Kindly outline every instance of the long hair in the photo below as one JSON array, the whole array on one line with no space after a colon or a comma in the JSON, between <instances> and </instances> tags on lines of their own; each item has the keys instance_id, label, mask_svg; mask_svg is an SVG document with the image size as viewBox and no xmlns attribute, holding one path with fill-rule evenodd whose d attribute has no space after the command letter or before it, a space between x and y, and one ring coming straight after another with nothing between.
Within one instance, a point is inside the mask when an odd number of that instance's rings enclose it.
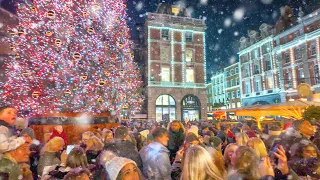
<instances>
[{"instance_id":1,"label":"long hair","mask_svg":"<svg viewBox=\"0 0 320 180\"><path fill-rule=\"evenodd\" d=\"M215 148L210 147L206 149L208 150L208 151L211 155L214 163L217 167L222 176L225 177L226 175L226 171L225 167L224 158L221 152L215 149Z\"/></svg>"},{"instance_id":2,"label":"long hair","mask_svg":"<svg viewBox=\"0 0 320 180\"><path fill-rule=\"evenodd\" d=\"M87 150L100 151L102 150L104 145L101 140L97 137L96 136L92 136L87 142Z\"/></svg>"},{"instance_id":3,"label":"long hair","mask_svg":"<svg viewBox=\"0 0 320 180\"><path fill-rule=\"evenodd\" d=\"M254 149L256 153L259 159L260 159L267 156L268 154L266 147L263 141L259 138L251 138L250 140L249 138L248 144L251 143L252 143L253 149L253 151Z\"/></svg>"},{"instance_id":4,"label":"long hair","mask_svg":"<svg viewBox=\"0 0 320 180\"><path fill-rule=\"evenodd\" d=\"M61 150L64 145L64 141L63 138L57 136L53 138L46 143L41 151L41 155L42 154L45 152L57 152L57 147L60 146L61 146Z\"/></svg>"},{"instance_id":5,"label":"long hair","mask_svg":"<svg viewBox=\"0 0 320 180\"><path fill-rule=\"evenodd\" d=\"M173 131L171 129L171 124L173 123L177 123L181 126L180 127L179 131L182 131L183 134L186 134L186 130L184 126L181 121L175 120L169 123L168 124L167 128L168 132L169 132Z\"/></svg>"},{"instance_id":6,"label":"long hair","mask_svg":"<svg viewBox=\"0 0 320 180\"><path fill-rule=\"evenodd\" d=\"M244 172L248 173L245 175L248 176L249 174L250 179L260 179L260 175L258 167L259 167L259 160L256 154L253 149L250 148L245 146L239 146L235 152L236 158L235 156L235 161L233 165L234 170L239 173L240 172Z\"/></svg>"},{"instance_id":7,"label":"long hair","mask_svg":"<svg viewBox=\"0 0 320 180\"><path fill-rule=\"evenodd\" d=\"M77 147L73 148L67 158L66 165L66 166L71 168L75 168L79 167L86 168L88 167L88 163L86 155L84 151L81 147Z\"/></svg>"},{"instance_id":8,"label":"long hair","mask_svg":"<svg viewBox=\"0 0 320 180\"><path fill-rule=\"evenodd\" d=\"M213 162L211 157L208 151L202 147L198 145L194 145L189 147L185 153L185 159L184 157L183 167L181 175L181 180L223 180L224 178L219 171L217 167Z\"/></svg>"},{"instance_id":9,"label":"long hair","mask_svg":"<svg viewBox=\"0 0 320 180\"><path fill-rule=\"evenodd\" d=\"M236 144L239 146L247 146L247 143L249 139L248 135L244 132L237 134L236 137Z\"/></svg>"},{"instance_id":10,"label":"long hair","mask_svg":"<svg viewBox=\"0 0 320 180\"><path fill-rule=\"evenodd\" d=\"M224 162L227 169L230 169L231 167L231 160L228 155L228 153L230 150L232 146L238 146L238 145L234 143L231 143L227 145L224 152Z\"/></svg>"}]
</instances>

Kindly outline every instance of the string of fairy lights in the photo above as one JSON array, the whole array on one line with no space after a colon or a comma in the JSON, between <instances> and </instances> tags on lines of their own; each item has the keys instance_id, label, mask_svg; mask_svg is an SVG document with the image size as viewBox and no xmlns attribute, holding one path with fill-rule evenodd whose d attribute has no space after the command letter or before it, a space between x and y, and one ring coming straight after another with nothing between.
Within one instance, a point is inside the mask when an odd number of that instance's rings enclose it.
<instances>
[{"instance_id":1,"label":"string of fairy lights","mask_svg":"<svg viewBox=\"0 0 320 180\"><path fill-rule=\"evenodd\" d=\"M42 0L34 0L33 4L19 3L17 9L17 14L19 18L19 25L14 27L6 27L10 35L10 49L16 54L6 59L7 68L6 73L8 80L4 85L2 102L9 102L21 111L29 111L35 114L62 112L82 112L99 113L107 111L115 111L119 113L123 107L129 108L131 113L139 111L143 100L139 92L142 83L139 74L137 65L133 61L132 44L129 38L129 31L126 20L126 6L123 0Z\"/></svg>"}]
</instances>

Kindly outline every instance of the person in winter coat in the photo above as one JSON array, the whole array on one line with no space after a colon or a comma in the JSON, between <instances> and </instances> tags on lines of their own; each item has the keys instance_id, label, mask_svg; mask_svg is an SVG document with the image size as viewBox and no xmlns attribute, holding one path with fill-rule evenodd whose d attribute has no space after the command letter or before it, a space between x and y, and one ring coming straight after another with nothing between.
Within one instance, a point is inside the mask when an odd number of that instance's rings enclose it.
<instances>
[{"instance_id":1,"label":"person in winter coat","mask_svg":"<svg viewBox=\"0 0 320 180\"><path fill-rule=\"evenodd\" d=\"M155 140L155 141L150 144L140 151L140 155L142 159L143 165L143 173L145 177L149 180L170 180L171 178L171 166L169 156L169 151L166 147L168 144L169 139L167 130L164 128L159 127L153 130L152 134Z\"/></svg>"},{"instance_id":2,"label":"person in winter coat","mask_svg":"<svg viewBox=\"0 0 320 180\"><path fill-rule=\"evenodd\" d=\"M21 176L22 176L22 172L19 166L19 163L28 163L29 159L30 152L29 148L29 144L25 143L17 148L18 149L7 151L9 152L5 152L3 157L0 160L0 172L5 173L7 173L9 176L8 180L18 180L20 175Z\"/></svg>"},{"instance_id":3,"label":"person in winter coat","mask_svg":"<svg viewBox=\"0 0 320 180\"><path fill-rule=\"evenodd\" d=\"M114 137L115 138L115 142L106 144L104 148L104 150L112 151L113 152L117 155L121 157L124 157L132 160L135 161L139 169L142 169L142 163L141 158L139 155L139 153L136 146L130 141L128 140L130 139L129 134L128 128L123 126L121 126L116 129Z\"/></svg>"},{"instance_id":4,"label":"person in winter coat","mask_svg":"<svg viewBox=\"0 0 320 180\"><path fill-rule=\"evenodd\" d=\"M40 153L40 157L37 169L38 173L38 175L42 175L45 168L47 166L59 165L61 163L60 159L61 157L61 153L60 153L64 146L64 140L60 137L54 137L54 138L48 141L43 148Z\"/></svg>"},{"instance_id":5,"label":"person in winter coat","mask_svg":"<svg viewBox=\"0 0 320 180\"><path fill-rule=\"evenodd\" d=\"M9 106L2 106L4 107L0 107L0 154L16 149L28 141L31 145L32 140L31 138L25 137L17 137L17 135L12 125L15 123L16 119L16 109Z\"/></svg>"},{"instance_id":6,"label":"person in winter coat","mask_svg":"<svg viewBox=\"0 0 320 180\"><path fill-rule=\"evenodd\" d=\"M319 151L317 147L312 143L308 141L303 140L303 141L297 143L293 145L290 149L292 156L289 162L289 166L301 177L305 177L309 175L309 176L313 174L312 170L311 172L307 169L312 169L316 170L318 168L316 167L309 167L312 165L307 163L309 159L319 159L320 152ZM318 164L313 164L316 165Z\"/></svg>"},{"instance_id":7,"label":"person in winter coat","mask_svg":"<svg viewBox=\"0 0 320 180\"><path fill-rule=\"evenodd\" d=\"M170 152L170 158L171 162L173 162L175 155L176 157L176 153L179 149L181 145L182 146L184 142L185 134L185 129L181 122L180 122L176 120L171 122L168 125L168 137L169 135L168 149Z\"/></svg>"},{"instance_id":8,"label":"person in winter coat","mask_svg":"<svg viewBox=\"0 0 320 180\"><path fill-rule=\"evenodd\" d=\"M56 125L58 126L55 126L53 130L52 135L51 135L49 140L55 137L60 137L64 140L64 144L67 145L67 136L62 126L60 125Z\"/></svg>"}]
</instances>

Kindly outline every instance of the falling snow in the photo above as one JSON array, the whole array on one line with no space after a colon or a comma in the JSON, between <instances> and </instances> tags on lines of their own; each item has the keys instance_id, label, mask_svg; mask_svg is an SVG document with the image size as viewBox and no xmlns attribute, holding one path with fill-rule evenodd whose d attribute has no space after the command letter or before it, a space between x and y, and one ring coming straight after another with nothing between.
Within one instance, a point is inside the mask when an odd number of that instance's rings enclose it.
<instances>
[{"instance_id":1,"label":"falling snow","mask_svg":"<svg viewBox=\"0 0 320 180\"><path fill-rule=\"evenodd\" d=\"M234 11L233 17L235 21L241 21L242 20L245 13L245 8L242 7L237 9Z\"/></svg>"},{"instance_id":2,"label":"falling snow","mask_svg":"<svg viewBox=\"0 0 320 180\"><path fill-rule=\"evenodd\" d=\"M231 25L232 21L230 18L226 18L224 21L224 25L225 27L229 27Z\"/></svg>"}]
</instances>

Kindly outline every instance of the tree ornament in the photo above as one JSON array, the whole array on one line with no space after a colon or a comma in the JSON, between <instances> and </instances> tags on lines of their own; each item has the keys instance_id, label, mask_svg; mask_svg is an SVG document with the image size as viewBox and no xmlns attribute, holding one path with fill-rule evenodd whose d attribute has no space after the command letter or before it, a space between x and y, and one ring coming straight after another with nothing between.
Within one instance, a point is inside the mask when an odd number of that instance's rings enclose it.
<instances>
[{"instance_id":1,"label":"tree ornament","mask_svg":"<svg viewBox=\"0 0 320 180\"><path fill-rule=\"evenodd\" d=\"M86 80L88 78L86 77L88 76L85 75L81 76L82 81L83 80Z\"/></svg>"},{"instance_id":2,"label":"tree ornament","mask_svg":"<svg viewBox=\"0 0 320 180\"><path fill-rule=\"evenodd\" d=\"M108 76L112 75L111 74L109 71L105 71L105 75Z\"/></svg>"},{"instance_id":3,"label":"tree ornament","mask_svg":"<svg viewBox=\"0 0 320 180\"><path fill-rule=\"evenodd\" d=\"M51 31L47 31L46 30L45 35L49 37L52 36L53 33Z\"/></svg>"},{"instance_id":4,"label":"tree ornament","mask_svg":"<svg viewBox=\"0 0 320 180\"><path fill-rule=\"evenodd\" d=\"M39 97L40 93L39 91L35 91L32 93L32 97L35 99L37 99Z\"/></svg>"},{"instance_id":5,"label":"tree ornament","mask_svg":"<svg viewBox=\"0 0 320 180\"><path fill-rule=\"evenodd\" d=\"M18 32L19 37L20 36L26 33L24 31L20 29Z\"/></svg>"},{"instance_id":6,"label":"tree ornament","mask_svg":"<svg viewBox=\"0 0 320 180\"><path fill-rule=\"evenodd\" d=\"M98 102L101 104L103 101L104 100L100 97L99 99L98 97Z\"/></svg>"},{"instance_id":7,"label":"tree ornament","mask_svg":"<svg viewBox=\"0 0 320 180\"><path fill-rule=\"evenodd\" d=\"M73 58L76 60L80 60L82 57L80 53L77 52L73 54Z\"/></svg>"},{"instance_id":8,"label":"tree ornament","mask_svg":"<svg viewBox=\"0 0 320 180\"><path fill-rule=\"evenodd\" d=\"M13 36L17 33L16 32L12 30L9 30L9 34Z\"/></svg>"},{"instance_id":9,"label":"tree ornament","mask_svg":"<svg viewBox=\"0 0 320 180\"><path fill-rule=\"evenodd\" d=\"M35 12L36 10L35 6L34 8L33 6L31 9L32 12Z\"/></svg>"},{"instance_id":10,"label":"tree ornament","mask_svg":"<svg viewBox=\"0 0 320 180\"><path fill-rule=\"evenodd\" d=\"M61 45L61 40L60 39L56 39L55 42L56 45Z\"/></svg>"},{"instance_id":11,"label":"tree ornament","mask_svg":"<svg viewBox=\"0 0 320 180\"><path fill-rule=\"evenodd\" d=\"M88 13L87 12L83 12L83 16L86 17L88 17Z\"/></svg>"},{"instance_id":12,"label":"tree ornament","mask_svg":"<svg viewBox=\"0 0 320 180\"><path fill-rule=\"evenodd\" d=\"M50 65L54 65L54 62L53 61L49 61L49 63Z\"/></svg>"},{"instance_id":13,"label":"tree ornament","mask_svg":"<svg viewBox=\"0 0 320 180\"><path fill-rule=\"evenodd\" d=\"M15 57L15 59L20 59L22 57L18 54L16 54Z\"/></svg>"},{"instance_id":14,"label":"tree ornament","mask_svg":"<svg viewBox=\"0 0 320 180\"><path fill-rule=\"evenodd\" d=\"M90 27L88 30L89 35L90 34L93 34L95 32L94 29L95 28Z\"/></svg>"},{"instance_id":15,"label":"tree ornament","mask_svg":"<svg viewBox=\"0 0 320 180\"><path fill-rule=\"evenodd\" d=\"M30 73L26 71L21 74L26 77L30 75Z\"/></svg>"},{"instance_id":16,"label":"tree ornament","mask_svg":"<svg viewBox=\"0 0 320 180\"><path fill-rule=\"evenodd\" d=\"M124 75L124 70L122 69L120 70L119 71L120 75Z\"/></svg>"},{"instance_id":17,"label":"tree ornament","mask_svg":"<svg viewBox=\"0 0 320 180\"><path fill-rule=\"evenodd\" d=\"M123 48L124 44L121 42L119 42L118 45L118 47Z\"/></svg>"},{"instance_id":18,"label":"tree ornament","mask_svg":"<svg viewBox=\"0 0 320 180\"><path fill-rule=\"evenodd\" d=\"M99 85L101 86L105 85L105 81L102 79L99 80Z\"/></svg>"},{"instance_id":19,"label":"tree ornament","mask_svg":"<svg viewBox=\"0 0 320 180\"><path fill-rule=\"evenodd\" d=\"M14 50L15 48L15 46L14 45L10 45L10 50Z\"/></svg>"},{"instance_id":20,"label":"tree ornament","mask_svg":"<svg viewBox=\"0 0 320 180\"><path fill-rule=\"evenodd\" d=\"M48 11L47 13L47 17L50 19L54 19L55 17L55 12L53 11Z\"/></svg>"},{"instance_id":21,"label":"tree ornament","mask_svg":"<svg viewBox=\"0 0 320 180\"><path fill-rule=\"evenodd\" d=\"M65 92L65 95L70 95L71 93L71 92L68 88Z\"/></svg>"}]
</instances>

